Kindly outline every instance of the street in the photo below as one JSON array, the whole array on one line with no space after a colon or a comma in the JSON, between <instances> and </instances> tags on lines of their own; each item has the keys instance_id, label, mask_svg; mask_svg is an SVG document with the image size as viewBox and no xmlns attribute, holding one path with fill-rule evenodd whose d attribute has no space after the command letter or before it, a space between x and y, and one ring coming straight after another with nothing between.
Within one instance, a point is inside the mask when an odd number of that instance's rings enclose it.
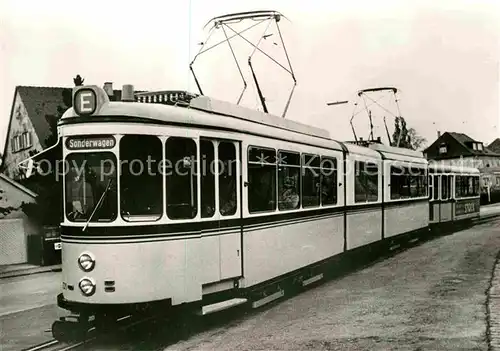
<instances>
[{"instance_id":1,"label":"street","mask_svg":"<svg viewBox=\"0 0 500 351\"><path fill-rule=\"evenodd\" d=\"M323 285L280 303L275 306L256 315L199 334L186 341L172 345L164 350L375 350L488 350L486 339L486 293L494 262L500 247L500 221L496 220L444 237L422 244L363 270Z\"/></svg>"},{"instance_id":2,"label":"street","mask_svg":"<svg viewBox=\"0 0 500 351\"><path fill-rule=\"evenodd\" d=\"M59 313L65 313L58 309L55 303L55 299L60 289L60 273L45 273L4 279L0 280L0 350L4 351L17 350L43 342L52 338L51 332L47 332L50 328L53 321L58 318Z\"/></svg>"}]
</instances>

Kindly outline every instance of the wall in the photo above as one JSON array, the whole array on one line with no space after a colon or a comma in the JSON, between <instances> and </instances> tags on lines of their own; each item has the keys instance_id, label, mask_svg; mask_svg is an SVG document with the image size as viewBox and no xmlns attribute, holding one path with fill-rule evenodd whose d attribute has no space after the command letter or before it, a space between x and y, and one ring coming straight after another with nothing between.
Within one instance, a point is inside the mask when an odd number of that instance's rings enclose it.
<instances>
[{"instance_id":1,"label":"wall","mask_svg":"<svg viewBox=\"0 0 500 351\"><path fill-rule=\"evenodd\" d=\"M8 138L6 141L6 146L4 159L5 165L1 165L5 167L4 174L13 179L19 179L19 171L18 164L30 157L30 152L39 152L43 150L37 135L30 120L23 102L18 92L16 92L8 134ZM31 133L32 147L13 153L12 150L13 137L18 134L25 132L28 131Z\"/></svg>"},{"instance_id":2,"label":"wall","mask_svg":"<svg viewBox=\"0 0 500 351\"><path fill-rule=\"evenodd\" d=\"M35 202L35 198L26 192L22 190L4 178L6 176L0 176L0 256L1 254L0 264L14 264L28 262L28 244L33 237L41 232L41 228L39 227L23 213L21 207L23 203L31 203Z\"/></svg>"}]
</instances>

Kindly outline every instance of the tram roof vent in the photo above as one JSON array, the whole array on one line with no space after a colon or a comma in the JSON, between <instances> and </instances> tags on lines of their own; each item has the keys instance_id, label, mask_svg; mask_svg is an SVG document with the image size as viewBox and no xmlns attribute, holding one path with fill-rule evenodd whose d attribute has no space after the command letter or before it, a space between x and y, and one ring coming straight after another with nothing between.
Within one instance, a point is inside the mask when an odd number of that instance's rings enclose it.
<instances>
[{"instance_id":1,"label":"tram roof vent","mask_svg":"<svg viewBox=\"0 0 500 351\"><path fill-rule=\"evenodd\" d=\"M135 94L136 101L142 103L156 103L168 105L181 105L188 106L191 100L200 95L191 93L186 91L176 90L166 90L164 91L144 92L140 92Z\"/></svg>"}]
</instances>

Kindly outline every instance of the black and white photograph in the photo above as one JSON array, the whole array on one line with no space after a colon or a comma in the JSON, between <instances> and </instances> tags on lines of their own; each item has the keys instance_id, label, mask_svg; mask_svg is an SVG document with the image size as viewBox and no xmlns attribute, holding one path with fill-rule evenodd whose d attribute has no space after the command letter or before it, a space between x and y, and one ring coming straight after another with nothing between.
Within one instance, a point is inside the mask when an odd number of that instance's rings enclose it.
<instances>
[{"instance_id":1,"label":"black and white photograph","mask_svg":"<svg viewBox=\"0 0 500 351\"><path fill-rule=\"evenodd\" d=\"M160 0L124 1L0 0L0 351L194 351L332 350L373 351L500 351L500 2L493 0L352 0L348 1L244 0Z\"/></svg>"}]
</instances>

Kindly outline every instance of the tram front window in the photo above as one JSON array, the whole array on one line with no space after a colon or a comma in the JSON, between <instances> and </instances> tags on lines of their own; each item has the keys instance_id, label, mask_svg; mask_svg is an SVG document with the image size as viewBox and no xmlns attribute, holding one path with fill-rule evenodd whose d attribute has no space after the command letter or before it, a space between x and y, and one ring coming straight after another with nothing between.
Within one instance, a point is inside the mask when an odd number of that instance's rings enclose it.
<instances>
[{"instance_id":1,"label":"tram front window","mask_svg":"<svg viewBox=\"0 0 500 351\"><path fill-rule=\"evenodd\" d=\"M65 194L66 216L70 221L77 222L85 222L91 219L91 222L106 222L113 221L116 217L117 212L116 159L113 153L107 152L96 152L94 153L78 153L70 154L66 159L66 167L68 167L65 177Z\"/></svg>"}]
</instances>

